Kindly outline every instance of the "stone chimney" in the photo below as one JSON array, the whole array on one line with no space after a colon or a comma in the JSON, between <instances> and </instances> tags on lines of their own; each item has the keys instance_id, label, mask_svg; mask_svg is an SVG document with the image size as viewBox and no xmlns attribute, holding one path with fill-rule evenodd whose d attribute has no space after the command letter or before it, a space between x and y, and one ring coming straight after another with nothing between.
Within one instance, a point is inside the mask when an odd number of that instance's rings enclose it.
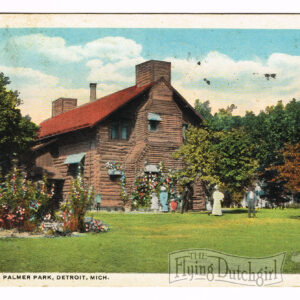
<instances>
[{"instance_id":1,"label":"stone chimney","mask_svg":"<svg viewBox=\"0 0 300 300\"><path fill-rule=\"evenodd\" d=\"M149 84L158 80L162 77L169 83L171 82L171 63L169 62L153 60L152 60L136 65L136 85L139 87Z\"/></svg>"},{"instance_id":2,"label":"stone chimney","mask_svg":"<svg viewBox=\"0 0 300 300\"><path fill-rule=\"evenodd\" d=\"M90 102L92 102L96 100L96 93L97 83L90 83Z\"/></svg>"},{"instance_id":3,"label":"stone chimney","mask_svg":"<svg viewBox=\"0 0 300 300\"><path fill-rule=\"evenodd\" d=\"M56 116L62 113L64 113L77 107L77 99L73 98L60 98L58 99L53 101L52 104L52 117Z\"/></svg>"}]
</instances>

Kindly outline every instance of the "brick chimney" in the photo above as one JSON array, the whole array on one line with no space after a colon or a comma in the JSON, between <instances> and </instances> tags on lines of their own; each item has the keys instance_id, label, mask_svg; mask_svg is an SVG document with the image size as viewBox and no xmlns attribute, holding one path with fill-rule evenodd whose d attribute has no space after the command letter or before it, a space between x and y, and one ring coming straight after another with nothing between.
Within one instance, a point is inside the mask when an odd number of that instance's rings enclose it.
<instances>
[{"instance_id":1,"label":"brick chimney","mask_svg":"<svg viewBox=\"0 0 300 300\"><path fill-rule=\"evenodd\" d=\"M62 113L64 113L77 107L77 99L73 98L60 98L58 99L53 101L52 104L52 117L53 117Z\"/></svg>"},{"instance_id":2,"label":"brick chimney","mask_svg":"<svg viewBox=\"0 0 300 300\"><path fill-rule=\"evenodd\" d=\"M136 85L139 87L149 84L158 80L162 77L168 82L170 83L171 81L171 63L169 62L153 60L152 60L136 65Z\"/></svg>"},{"instance_id":3,"label":"brick chimney","mask_svg":"<svg viewBox=\"0 0 300 300\"><path fill-rule=\"evenodd\" d=\"M96 100L96 93L97 83L90 83L90 102L92 102Z\"/></svg>"}]
</instances>

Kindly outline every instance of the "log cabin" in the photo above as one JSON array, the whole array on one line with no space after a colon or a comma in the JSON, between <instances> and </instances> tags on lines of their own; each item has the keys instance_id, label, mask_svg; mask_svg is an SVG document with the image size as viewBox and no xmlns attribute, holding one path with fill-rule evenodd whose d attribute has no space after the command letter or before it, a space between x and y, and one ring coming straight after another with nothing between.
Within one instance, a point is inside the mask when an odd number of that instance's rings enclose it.
<instances>
[{"instance_id":1,"label":"log cabin","mask_svg":"<svg viewBox=\"0 0 300 300\"><path fill-rule=\"evenodd\" d=\"M71 181L76 174L79 164L83 169L84 181L94 188L95 194L100 194L102 199L101 207L109 209L123 209L121 198L121 187L117 176L111 176L106 167L106 163L112 161L119 163L123 167L126 177L126 186L129 192L132 191L136 175L163 162L166 168L177 169L182 168L182 162L171 157L172 153L181 146L184 141L184 132L188 124L199 126L202 122L202 118L193 108L174 88L171 84L171 62L151 60L135 66L136 80L135 85L96 100L96 83L90 83L90 102L77 107L77 99L67 98L60 98L52 102L52 117L41 123L37 144L33 147L32 174L36 178L43 173L47 175L48 179L55 184L55 198L58 202L69 193ZM190 208L196 210L205 209L205 198L200 182L195 182L192 200Z\"/></svg>"}]
</instances>

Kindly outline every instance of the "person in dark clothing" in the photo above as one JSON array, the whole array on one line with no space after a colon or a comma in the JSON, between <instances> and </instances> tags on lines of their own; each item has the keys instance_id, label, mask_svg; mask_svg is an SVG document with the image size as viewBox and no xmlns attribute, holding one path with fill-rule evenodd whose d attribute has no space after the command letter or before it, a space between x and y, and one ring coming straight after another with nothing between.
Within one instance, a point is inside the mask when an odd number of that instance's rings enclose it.
<instances>
[{"instance_id":1,"label":"person in dark clothing","mask_svg":"<svg viewBox=\"0 0 300 300\"><path fill-rule=\"evenodd\" d=\"M189 183L185 185L182 192L182 200L181 213L186 212L187 212L189 208L190 202L192 200L193 192L193 188L192 183Z\"/></svg>"}]
</instances>

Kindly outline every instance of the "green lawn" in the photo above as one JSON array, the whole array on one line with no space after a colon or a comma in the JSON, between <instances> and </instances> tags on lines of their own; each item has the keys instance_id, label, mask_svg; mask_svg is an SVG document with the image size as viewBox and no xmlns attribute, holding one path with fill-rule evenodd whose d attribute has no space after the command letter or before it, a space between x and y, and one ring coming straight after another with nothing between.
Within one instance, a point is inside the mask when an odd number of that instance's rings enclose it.
<instances>
[{"instance_id":1,"label":"green lawn","mask_svg":"<svg viewBox=\"0 0 300 300\"><path fill-rule=\"evenodd\" d=\"M232 210L219 217L209 216L205 213L171 214L142 214L109 213L103 212L93 214L95 218L99 218L109 225L111 229L108 233L96 234L89 234L79 237L45 238L30 238L18 239L14 238L0 239L0 272L141 272L145 273L168 272L168 253L173 251L191 248L204 248L222 251L231 254L255 257L267 256L286 251L287 255L284 269L284 273L300 273L300 265L290 261L291 254L300 251L300 209L277 210L259 210L257 219L248 219L246 210Z\"/></svg>"}]
</instances>

